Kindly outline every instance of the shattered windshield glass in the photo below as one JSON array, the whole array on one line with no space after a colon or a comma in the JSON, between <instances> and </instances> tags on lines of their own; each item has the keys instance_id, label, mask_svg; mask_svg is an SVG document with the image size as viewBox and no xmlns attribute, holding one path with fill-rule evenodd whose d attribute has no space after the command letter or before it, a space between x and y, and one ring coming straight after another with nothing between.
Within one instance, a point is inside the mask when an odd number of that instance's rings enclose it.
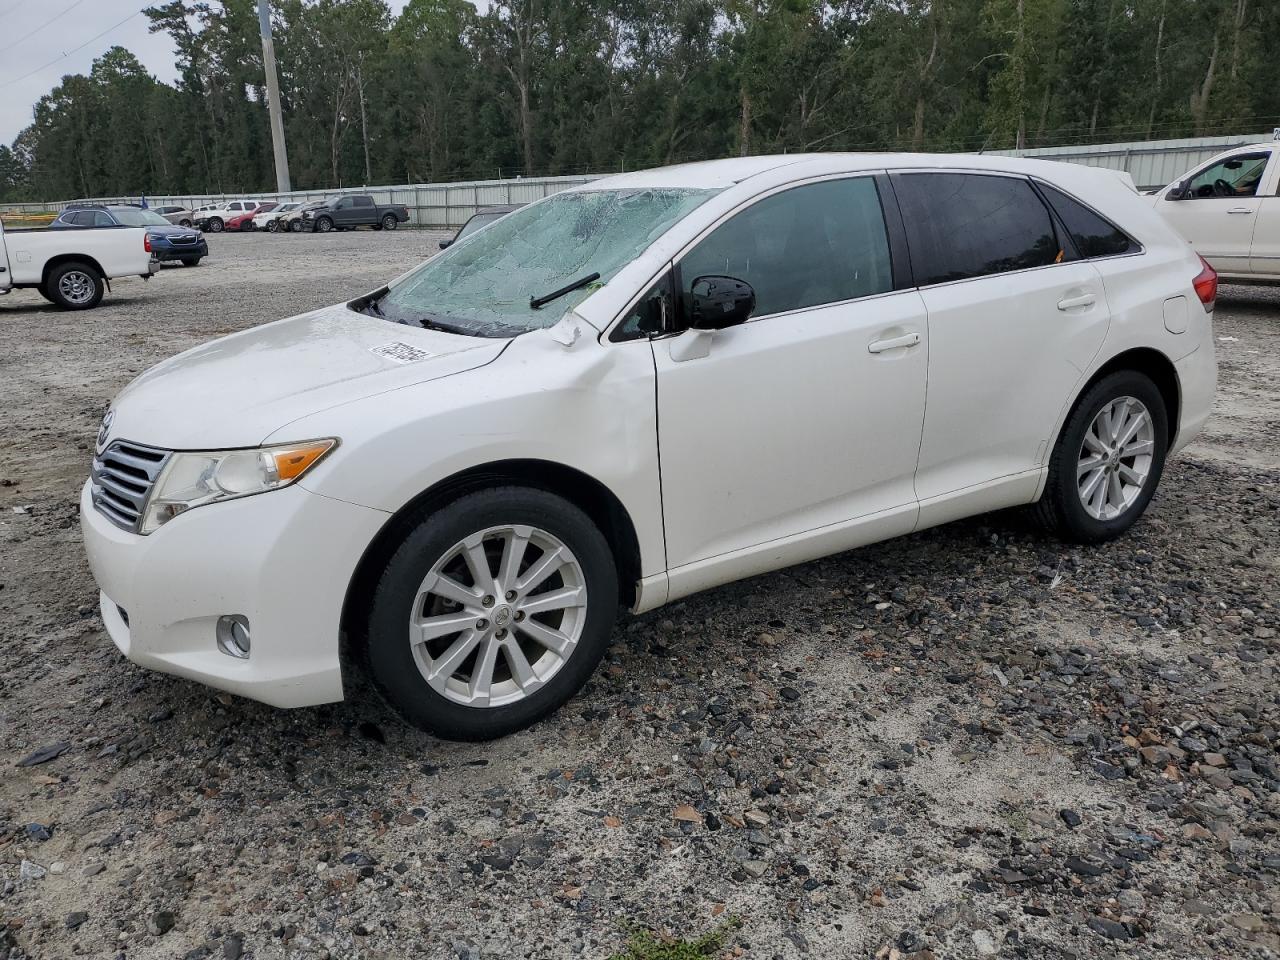
<instances>
[{"instance_id":1,"label":"shattered windshield glass","mask_svg":"<svg viewBox=\"0 0 1280 960\"><path fill-rule=\"evenodd\" d=\"M606 282L681 218L719 191L713 190L674 189L572 191L515 211L445 250L365 310L394 321L486 337L508 337L554 325L570 308ZM530 303L575 284L582 284L536 309Z\"/></svg>"}]
</instances>

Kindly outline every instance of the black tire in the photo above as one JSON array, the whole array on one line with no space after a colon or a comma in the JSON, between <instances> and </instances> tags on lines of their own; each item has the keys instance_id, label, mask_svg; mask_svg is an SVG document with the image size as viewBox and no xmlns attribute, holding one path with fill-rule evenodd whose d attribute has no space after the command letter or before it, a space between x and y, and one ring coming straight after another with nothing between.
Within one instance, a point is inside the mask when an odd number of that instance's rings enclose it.
<instances>
[{"instance_id":1,"label":"black tire","mask_svg":"<svg viewBox=\"0 0 1280 960\"><path fill-rule=\"evenodd\" d=\"M182 218L179 222L180 226L188 228L192 227L192 221L188 218Z\"/></svg>"},{"instance_id":2,"label":"black tire","mask_svg":"<svg viewBox=\"0 0 1280 960\"><path fill-rule=\"evenodd\" d=\"M382 228L386 230L395 230L398 225L398 219L392 214L385 214L381 221Z\"/></svg>"},{"instance_id":3,"label":"black tire","mask_svg":"<svg viewBox=\"0 0 1280 960\"><path fill-rule=\"evenodd\" d=\"M335 225L332 219L328 217L321 217L316 219L315 224L315 230L318 232L327 233L334 229Z\"/></svg>"},{"instance_id":4,"label":"black tire","mask_svg":"<svg viewBox=\"0 0 1280 960\"><path fill-rule=\"evenodd\" d=\"M289 227L290 232L303 232L303 223L299 220L294 220L290 222Z\"/></svg>"},{"instance_id":5,"label":"black tire","mask_svg":"<svg viewBox=\"0 0 1280 960\"><path fill-rule=\"evenodd\" d=\"M209 232L214 233L218 233L222 232L224 228L224 224L221 218L215 217L208 220L205 229Z\"/></svg>"},{"instance_id":6,"label":"black tire","mask_svg":"<svg viewBox=\"0 0 1280 960\"><path fill-rule=\"evenodd\" d=\"M41 283L36 288L43 298L49 302L54 304L58 304L51 295L45 285Z\"/></svg>"},{"instance_id":7,"label":"black tire","mask_svg":"<svg viewBox=\"0 0 1280 960\"><path fill-rule=\"evenodd\" d=\"M180 259L184 267L194 267L198 266L202 258L200 257L185 257Z\"/></svg>"},{"instance_id":8,"label":"black tire","mask_svg":"<svg viewBox=\"0 0 1280 960\"><path fill-rule=\"evenodd\" d=\"M81 310L93 308L101 301L105 291L105 281L96 268L89 263L78 261L70 261L55 266L50 272L44 285L48 299L59 307L69 310ZM67 292L63 287L64 278L68 280L68 285L84 291L83 295Z\"/></svg>"},{"instance_id":9,"label":"black tire","mask_svg":"<svg viewBox=\"0 0 1280 960\"><path fill-rule=\"evenodd\" d=\"M1040 501L1032 507L1037 521L1064 540L1081 543L1099 543L1115 538L1129 529L1144 512L1160 481L1167 451L1168 431L1168 413L1161 393L1149 377L1134 370L1122 370L1107 375L1087 389L1077 401L1063 428L1050 459L1048 480ZM1153 450L1147 476L1139 493L1119 515L1107 520L1093 517L1085 510L1077 480L1077 467L1086 432L1106 405L1123 397L1132 397L1145 405L1151 416L1153 431Z\"/></svg>"},{"instance_id":10,"label":"black tire","mask_svg":"<svg viewBox=\"0 0 1280 960\"><path fill-rule=\"evenodd\" d=\"M265 229L268 232L276 233L278 226L278 221L273 219L267 222Z\"/></svg>"},{"instance_id":11,"label":"black tire","mask_svg":"<svg viewBox=\"0 0 1280 960\"><path fill-rule=\"evenodd\" d=\"M386 702L408 722L445 739L475 741L494 739L527 727L551 713L577 693L594 671L606 649L617 616L618 584L614 559L605 538L584 511L554 494L533 488L509 486L469 493L437 510L424 513L389 560L374 590L363 645L371 682ZM506 524L527 524L551 534L571 550L580 567L588 597L582 633L568 658L542 687L512 703L494 707L471 707L449 699L428 684L406 639L407 626L420 585L434 564L451 548L473 533Z\"/></svg>"}]
</instances>

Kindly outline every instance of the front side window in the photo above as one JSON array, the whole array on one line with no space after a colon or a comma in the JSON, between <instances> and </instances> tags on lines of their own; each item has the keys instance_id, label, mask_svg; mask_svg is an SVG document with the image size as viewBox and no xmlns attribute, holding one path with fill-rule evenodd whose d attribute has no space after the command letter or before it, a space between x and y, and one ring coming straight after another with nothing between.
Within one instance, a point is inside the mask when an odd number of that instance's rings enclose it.
<instances>
[{"instance_id":1,"label":"front side window","mask_svg":"<svg viewBox=\"0 0 1280 960\"><path fill-rule=\"evenodd\" d=\"M1188 199L1256 197L1270 154L1265 152L1257 154L1239 155L1222 160L1202 170L1193 177L1184 196Z\"/></svg>"},{"instance_id":2,"label":"front side window","mask_svg":"<svg viewBox=\"0 0 1280 960\"><path fill-rule=\"evenodd\" d=\"M605 283L680 220L719 191L677 188L572 190L519 209L427 261L368 309L393 321L434 326L473 336L508 337L553 326L567 311ZM530 302L582 281L574 289L536 309Z\"/></svg>"},{"instance_id":3,"label":"front side window","mask_svg":"<svg viewBox=\"0 0 1280 960\"><path fill-rule=\"evenodd\" d=\"M960 173L913 173L896 176L894 180L908 233L915 282L922 286L1049 265L1060 261L1065 256L1057 240L1050 214L1029 182L1024 178Z\"/></svg>"},{"instance_id":4,"label":"front side window","mask_svg":"<svg viewBox=\"0 0 1280 960\"><path fill-rule=\"evenodd\" d=\"M1100 215L1065 193L1043 182L1039 187L1065 226L1080 256L1086 259L1119 255L1137 251L1139 246L1124 233Z\"/></svg>"},{"instance_id":5,"label":"front side window","mask_svg":"<svg viewBox=\"0 0 1280 960\"><path fill-rule=\"evenodd\" d=\"M702 275L724 275L748 282L756 290L756 317L887 292L893 286L888 240L877 189L871 176L804 184L764 198L720 225L683 258L680 265L682 293L686 298L695 280Z\"/></svg>"}]
</instances>

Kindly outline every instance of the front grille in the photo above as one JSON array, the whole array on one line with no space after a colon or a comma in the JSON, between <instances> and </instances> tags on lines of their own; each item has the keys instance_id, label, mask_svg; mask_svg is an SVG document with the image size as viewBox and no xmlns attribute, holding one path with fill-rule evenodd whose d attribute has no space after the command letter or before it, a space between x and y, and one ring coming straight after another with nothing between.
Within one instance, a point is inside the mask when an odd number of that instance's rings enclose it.
<instances>
[{"instance_id":1,"label":"front grille","mask_svg":"<svg viewBox=\"0 0 1280 960\"><path fill-rule=\"evenodd\" d=\"M197 237L194 233L189 235L171 235L169 239L171 243L183 245L188 244L193 244L197 242Z\"/></svg>"},{"instance_id":2,"label":"front grille","mask_svg":"<svg viewBox=\"0 0 1280 960\"><path fill-rule=\"evenodd\" d=\"M148 497L154 484L169 456L169 451L149 447L117 439L94 458L91 471L91 498L96 509L118 526L131 532L137 532Z\"/></svg>"}]
</instances>

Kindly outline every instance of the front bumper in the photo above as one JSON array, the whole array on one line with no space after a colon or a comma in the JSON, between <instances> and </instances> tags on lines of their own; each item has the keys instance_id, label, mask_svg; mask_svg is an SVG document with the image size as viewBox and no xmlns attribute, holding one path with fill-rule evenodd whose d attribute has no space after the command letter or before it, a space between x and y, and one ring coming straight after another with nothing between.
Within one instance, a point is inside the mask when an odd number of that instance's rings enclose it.
<instances>
[{"instance_id":1,"label":"front bumper","mask_svg":"<svg viewBox=\"0 0 1280 960\"><path fill-rule=\"evenodd\" d=\"M99 587L102 619L115 645L134 663L279 707L299 707L343 699L339 653L339 625L346 591L364 549L387 519L387 514L294 487L193 509L146 537L120 530L93 507L87 482L80 501L82 531L90 568ZM251 623L251 657L241 660L219 651L214 633L218 617L238 613Z\"/></svg>"},{"instance_id":2,"label":"front bumper","mask_svg":"<svg viewBox=\"0 0 1280 960\"><path fill-rule=\"evenodd\" d=\"M186 258L208 256L208 242L201 236L195 243L177 244L152 240L152 255L154 259L161 261L180 260Z\"/></svg>"}]
</instances>

